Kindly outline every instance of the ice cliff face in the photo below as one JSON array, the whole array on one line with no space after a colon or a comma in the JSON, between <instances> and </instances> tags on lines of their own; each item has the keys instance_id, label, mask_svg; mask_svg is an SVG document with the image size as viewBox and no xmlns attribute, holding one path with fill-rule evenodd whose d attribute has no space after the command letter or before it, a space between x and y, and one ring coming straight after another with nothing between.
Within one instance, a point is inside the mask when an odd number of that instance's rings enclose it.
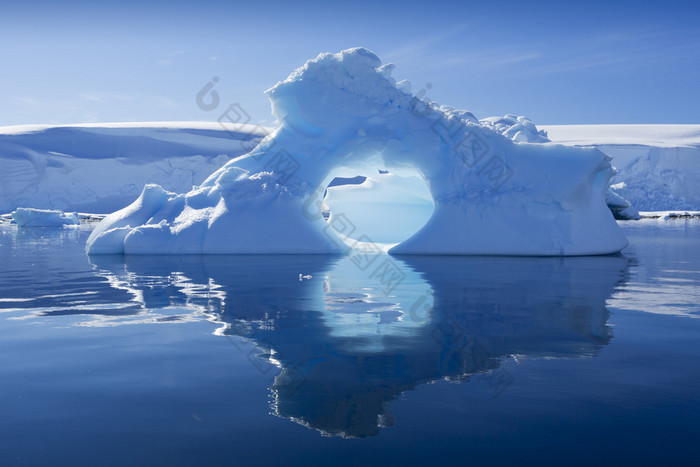
<instances>
[{"instance_id":1,"label":"ice cliff face","mask_svg":"<svg viewBox=\"0 0 700 467\"><path fill-rule=\"evenodd\" d=\"M0 213L7 213L19 207L25 207L106 214L117 210L134 201L147 183L156 183L168 190L180 192L186 191L199 184L209 175L233 157L247 153L251 147L245 148L246 141L262 138L259 129L252 125L237 125L238 132L224 127L217 122L204 124L183 122L173 123L153 123L92 124L63 126L27 125L0 128Z\"/></svg>"},{"instance_id":2,"label":"ice cliff face","mask_svg":"<svg viewBox=\"0 0 700 467\"><path fill-rule=\"evenodd\" d=\"M88 240L87 253L166 254L191 253L339 253L347 250L323 218L321 206L324 189L335 176L353 175L357 167L374 159L394 173L410 167L424 176L436 207L432 217L420 231L390 251L399 254L586 255L614 253L628 245L604 201L613 170L606 155L595 149L515 142L500 132L496 123L481 123L471 116L423 102L391 78L392 65L385 65L367 49L357 48L334 54L323 54L305 64L267 92L280 127L246 155L232 160L187 194L172 194L157 186L147 186L138 201L104 219ZM335 230L343 233L354 228L351 219L331 218Z\"/></svg>"}]
</instances>

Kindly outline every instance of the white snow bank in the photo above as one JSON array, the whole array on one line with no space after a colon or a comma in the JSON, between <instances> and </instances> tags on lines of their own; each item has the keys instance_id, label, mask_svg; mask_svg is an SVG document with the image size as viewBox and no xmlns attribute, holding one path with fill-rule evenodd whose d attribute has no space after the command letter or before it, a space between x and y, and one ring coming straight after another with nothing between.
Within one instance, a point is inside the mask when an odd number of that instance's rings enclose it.
<instances>
[{"instance_id":1,"label":"white snow bank","mask_svg":"<svg viewBox=\"0 0 700 467\"><path fill-rule=\"evenodd\" d=\"M19 208L11 213L12 218L19 227L52 227L70 225L79 225L79 217L77 212L67 213L57 210L45 210L29 208Z\"/></svg>"},{"instance_id":2,"label":"white snow bank","mask_svg":"<svg viewBox=\"0 0 700 467\"><path fill-rule=\"evenodd\" d=\"M32 124L0 126L0 135L18 135L41 132L57 128L69 128L79 130L125 129L133 130L138 129L183 130L225 131L236 132L248 134L262 134L260 125L246 124L236 124L224 121L220 122L196 121L152 121L150 122L121 122L87 123L67 125L37 124Z\"/></svg>"},{"instance_id":3,"label":"white snow bank","mask_svg":"<svg viewBox=\"0 0 700 467\"><path fill-rule=\"evenodd\" d=\"M425 179L436 207L432 217L419 232L392 249L392 253L415 254L581 255L615 253L628 244L605 204L605 194L613 172L607 156L597 150L538 144L516 144L487 125L465 120L446 109L439 109L398 88L391 75L392 66L384 66L372 52L358 47L335 54L320 54L267 92L281 126L247 155L232 160L191 191L177 195L150 184L135 203L106 217L88 239L87 253L336 253L347 251L321 215L324 189L335 176L355 176L356 169L370 160L380 161L392 173L408 168L418 171Z\"/></svg>"},{"instance_id":4,"label":"white snow bank","mask_svg":"<svg viewBox=\"0 0 700 467\"><path fill-rule=\"evenodd\" d=\"M672 148L688 147L695 148L700 146L700 125L680 124L619 124L605 125L540 125L547 133L550 140L563 144L581 146L608 145L637 145Z\"/></svg>"},{"instance_id":5,"label":"white snow bank","mask_svg":"<svg viewBox=\"0 0 700 467\"><path fill-rule=\"evenodd\" d=\"M166 189L180 192L189 190L230 159L245 153L263 137L265 129L257 126L222 124L215 122L152 122L148 123L109 123L62 126L40 125L24 125L0 127L0 213L7 213L20 206L36 208L68 210L97 213L110 213L134 201L146 183L158 183Z\"/></svg>"},{"instance_id":6,"label":"white snow bank","mask_svg":"<svg viewBox=\"0 0 700 467\"><path fill-rule=\"evenodd\" d=\"M613 157L612 163L618 171L612 190L617 194L631 203L632 207L640 211L693 210L700 210L700 125L549 125L543 127L553 142L574 146L593 146Z\"/></svg>"}]
</instances>

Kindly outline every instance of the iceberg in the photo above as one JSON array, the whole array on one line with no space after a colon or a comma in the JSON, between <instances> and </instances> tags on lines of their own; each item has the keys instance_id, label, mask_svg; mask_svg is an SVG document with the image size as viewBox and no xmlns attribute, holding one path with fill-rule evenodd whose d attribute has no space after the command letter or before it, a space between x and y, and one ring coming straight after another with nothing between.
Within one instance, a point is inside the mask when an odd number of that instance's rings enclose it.
<instances>
[{"instance_id":1,"label":"iceberg","mask_svg":"<svg viewBox=\"0 0 700 467\"><path fill-rule=\"evenodd\" d=\"M77 212L68 213L58 210L48 210L29 208L18 208L10 214L18 227L53 227L71 225L79 225L79 217Z\"/></svg>"},{"instance_id":2,"label":"iceberg","mask_svg":"<svg viewBox=\"0 0 700 467\"><path fill-rule=\"evenodd\" d=\"M88 254L177 254L302 253L333 254L348 252L351 247L339 238L349 236L365 247L372 244L345 215L324 220L323 199L328 184L336 177L353 177L366 164L383 167L392 173L415 171L425 180L435 208L425 225L409 238L388 250L394 254L532 255L591 255L617 253L628 244L604 201L614 172L608 156L594 148L567 147L550 143L514 141L490 124L479 122L470 113L424 101L409 92L409 87L391 78L393 65L384 65L374 53L359 47L334 54L322 53L266 92L280 126L248 153L231 160L188 193L177 194L149 184L134 203L107 216L91 234L86 247ZM527 132L527 122L520 123Z\"/></svg>"}]
</instances>

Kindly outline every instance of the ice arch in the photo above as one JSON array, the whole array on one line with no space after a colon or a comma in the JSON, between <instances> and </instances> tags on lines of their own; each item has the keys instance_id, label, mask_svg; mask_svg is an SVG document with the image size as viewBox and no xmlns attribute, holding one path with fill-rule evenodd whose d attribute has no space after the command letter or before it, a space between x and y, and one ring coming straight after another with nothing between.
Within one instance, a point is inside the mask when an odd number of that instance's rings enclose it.
<instances>
[{"instance_id":1,"label":"ice arch","mask_svg":"<svg viewBox=\"0 0 700 467\"><path fill-rule=\"evenodd\" d=\"M468 113L428 104L406 91L407 87L391 78L392 65L383 65L372 52L359 47L334 54L320 54L267 92L281 126L246 155L234 159L212 174L202 185L185 194L168 193L156 185L146 186L140 198L129 206L106 217L88 238L87 253L165 254L196 253L340 253L347 247L328 231L321 209L323 190L339 167L350 166L368 158L379 158L390 171L410 166L424 176L436 207L428 223L413 236L392 249L392 253L411 254L580 255L614 253L628 244L605 204L605 195L613 170L606 155L595 149L569 148L551 144L514 143L491 128L481 124Z\"/></svg>"}]
</instances>

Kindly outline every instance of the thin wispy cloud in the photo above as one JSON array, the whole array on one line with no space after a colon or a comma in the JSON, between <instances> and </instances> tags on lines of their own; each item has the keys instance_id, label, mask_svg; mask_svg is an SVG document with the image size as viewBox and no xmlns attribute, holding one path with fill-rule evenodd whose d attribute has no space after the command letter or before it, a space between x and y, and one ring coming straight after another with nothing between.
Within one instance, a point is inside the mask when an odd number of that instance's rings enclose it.
<instances>
[{"instance_id":1,"label":"thin wispy cloud","mask_svg":"<svg viewBox=\"0 0 700 467\"><path fill-rule=\"evenodd\" d=\"M435 56L432 61L432 65L439 69L448 69L456 67L472 72L477 71L488 71L532 62L543 58L543 54L539 52L511 50L503 49L491 49L473 52L463 53L455 53Z\"/></svg>"},{"instance_id":2,"label":"thin wispy cloud","mask_svg":"<svg viewBox=\"0 0 700 467\"><path fill-rule=\"evenodd\" d=\"M446 43L460 35L470 27L470 23L462 23L439 33L426 35L421 37L417 36L415 40L405 44L399 48L386 52L382 54L385 61L389 62L400 63L409 59L424 58L433 54L435 51L436 46Z\"/></svg>"},{"instance_id":3,"label":"thin wispy cloud","mask_svg":"<svg viewBox=\"0 0 700 467\"><path fill-rule=\"evenodd\" d=\"M455 73L459 75L472 74L476 72L489 72L524 64L538 60L543 57L544 53L535 47L518 44L496 46L489 43L486 39L474 37L474 27L478 24L476 20L471 22L465 22L436 34L431 34L420 37L402 47L383 54L384 61L400 64L401 70L409 74L417 70L434 69L436 76L446 73Z\"/></svg>"},{"instance_id":4,"label":"thin wispy cloud","mask_svg":"<svg viewBox=\"0 0 700 467\"><path fill-rule=\"evenodd\" d=\"M167 110L172 110L176 109L180 107L178 103L171 99L164 96L160 96L156 95L157 96L152 96L147 100L155 106Z\"/></svg>"},{"instance_id":5,"label":"thin wispy cloud","mask_svg":"<svg viewBox=\"0 0 700 467\"><path fill-rule=\"evenodd\" d=\"M700 51L700 43L687 39L677 31L651 29L638 31L621 31L590 36L567 46L564 50L556 49L542 56L543 60L519 71L519 75L538 76L567 73L577 71L599 69L609 73L624 71L643 70L677 60L687 61L697 56Z\"/></svg>"},{"instance_id":6,"label":"thin wispy cloud","mask_svg":"<svg viewBox=\"0 0 700 467\"><path fill-rule=\"evenodd\" d=\"M14 103L20 106L24 110L38 116L34 123L43 124L74 123L98 123L101 119L101 114L95 107L95 102L77 95L65 97L60 97L48 99L37 96L23 95L14 98Z\"/></svg>"},{"instance_id":7,"label":"thin wispy cloud","mask_svg":"<svg viewBox=\"0 0 700 467\"><path fill-rule=\"evenodd\" d=\"M157 61L156 62L157 65L162 66L169 66L173 65L176 61L175 62L175 57L182 55L186 53L186 50L179 50L170 53L166 55L166 57Z\"/></svg>"},{"instance_id":8,"label":"thin wispy cloud","mask_svg":"<svg viewBox=\"0 0 700 467\"><path fill-rule=\"evenodd\" d=\"M119 102L132 102L135 100L135 96L130 95L110 93L98 92L83 92L85 93L80 93L76 96L84 101L100 103Z\"/></svg>"}]
</instances>

